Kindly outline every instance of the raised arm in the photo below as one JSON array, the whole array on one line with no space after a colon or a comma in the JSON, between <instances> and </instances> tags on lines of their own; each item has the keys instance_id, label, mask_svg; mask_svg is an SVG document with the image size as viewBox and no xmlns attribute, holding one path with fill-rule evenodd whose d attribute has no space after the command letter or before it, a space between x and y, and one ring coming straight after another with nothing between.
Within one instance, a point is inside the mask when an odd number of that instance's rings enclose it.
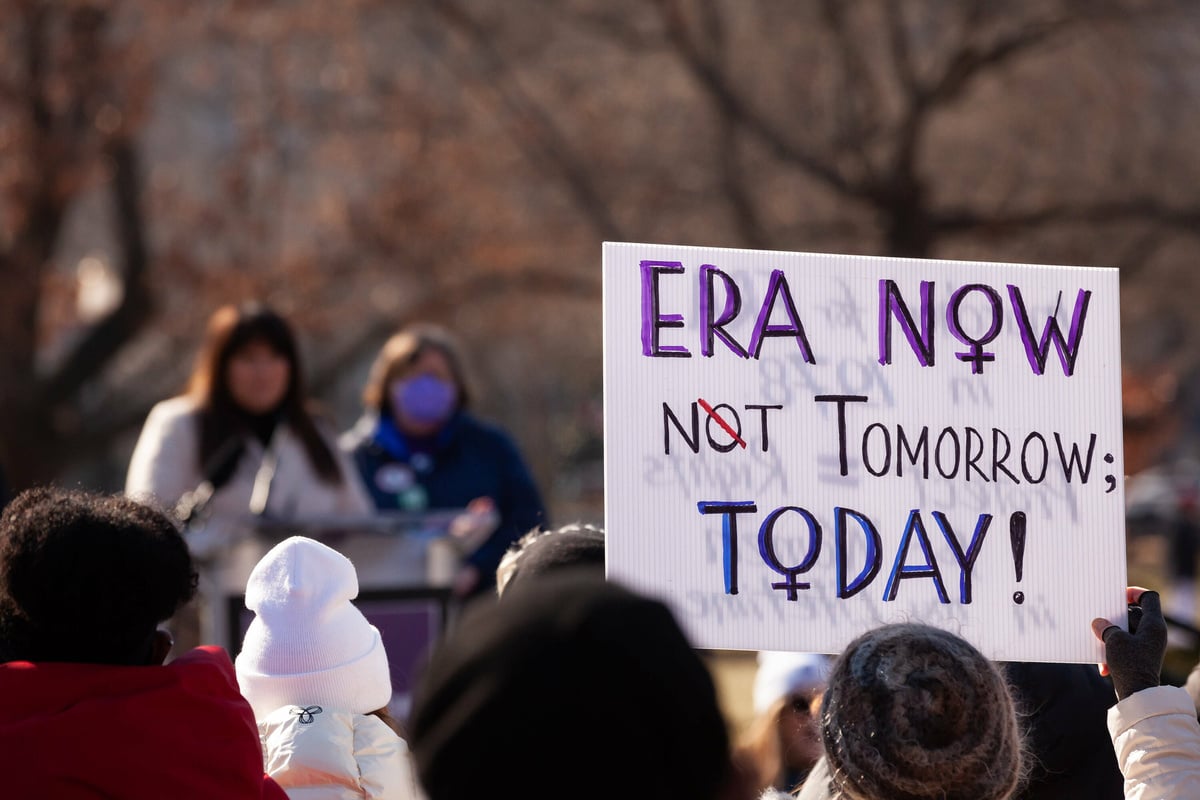
<instances>
[{"instance_id":1,"label":"raised arm","mask_svg":"<svg viewBox=\"0 0 1200 800\"><path fill-rule=\"evenodd\" d=\"M1131 586L1126 592L1130 607L1129 632L1109 620L1097 619L1092 622L1093 630L1104 644L1105 662L1101 669L1111 675L1119 702L1108 712L1108 725L1124 780L1126 800L1171 800L1200 797L1200 729L1191 698L1183 688L1159 685L1159 676L1166 647L1166 629L1158 593Z\"/></svg>"}]
</instances>

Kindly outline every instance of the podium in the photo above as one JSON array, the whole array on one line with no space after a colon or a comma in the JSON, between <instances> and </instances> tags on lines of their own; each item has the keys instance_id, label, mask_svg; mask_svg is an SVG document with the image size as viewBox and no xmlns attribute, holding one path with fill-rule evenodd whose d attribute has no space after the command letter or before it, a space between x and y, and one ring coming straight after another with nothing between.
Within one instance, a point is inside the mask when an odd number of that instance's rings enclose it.
<instances>
[{"instance_id":1,"label":"podium","mask_svg":"<svg viewBox=\"0 0 1200 800\"><path fill-rule=\"evenodd\" d=\"M459 508L418 512L385 512L365 517L326 516L289 520L250 516L220 534L221 541L204 548L208 552L199 556L203 604L201 631L203 641L225 646L234 658L239 651L244 633L255 615L244 606L245 586L254 566L277 543L296 534L317 540L349 557L357 570L360 592L354 603L379 631L388 656L393 688L392 712L402 718L407 715L413 682L433 643L448 623L451 610L451 582L462 560L456 541L447 533L451 522L464 512Z\"/></svg>"}]
</instances>

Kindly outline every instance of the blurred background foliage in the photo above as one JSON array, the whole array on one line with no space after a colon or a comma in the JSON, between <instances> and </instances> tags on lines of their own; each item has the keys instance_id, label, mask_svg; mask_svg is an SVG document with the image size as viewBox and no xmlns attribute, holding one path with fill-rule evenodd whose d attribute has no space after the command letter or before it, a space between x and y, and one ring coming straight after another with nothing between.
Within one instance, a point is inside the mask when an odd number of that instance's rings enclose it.
<instances>
[{"instance_id":1,"label":"blurred background foliage","mask_svg":"<svg viewBox=\"0 0 1200 800\"><path fill-rule=\"evenodd\" d=\"M1155 465L1188 441L1197 406L1189 391L1200 353L1200 269L1200 5L1182 0L558 0L341 0L231 0L191 3L127 0L0 0L0 457L17 487L50 480L118 490L133 441L151 404L181 389L207 316L222 302L264 298L295 322L304 341L309 383L341 428L354 421L366 368L385 336L411 320L435 320L458 332L472 357L483 414L510 429L521 443L559 521L602 518L600 242L616 240L1121 267L1127 393L1141 398L1126 471Z\"/></svg>"}]
</instances>

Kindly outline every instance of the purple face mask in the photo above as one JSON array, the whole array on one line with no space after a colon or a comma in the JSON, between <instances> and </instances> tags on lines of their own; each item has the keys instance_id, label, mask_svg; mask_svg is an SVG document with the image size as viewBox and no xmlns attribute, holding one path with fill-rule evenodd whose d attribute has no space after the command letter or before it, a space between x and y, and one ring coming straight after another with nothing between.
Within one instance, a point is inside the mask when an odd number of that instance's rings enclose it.
<instances>
[{"instance_id":1,"label":"purple face mask","mask_svg":"<svg viewBox=\"0 0 1200 800\"><path fill-rule=\"evenodd\" d=\"M457 391L453 385L430 375L421 375L414 378L392 384L390 396L394 409L402 413L414 422L424 425L429 425L444 422L453 414L457 400Z\"/></svg>"}]
</instances>

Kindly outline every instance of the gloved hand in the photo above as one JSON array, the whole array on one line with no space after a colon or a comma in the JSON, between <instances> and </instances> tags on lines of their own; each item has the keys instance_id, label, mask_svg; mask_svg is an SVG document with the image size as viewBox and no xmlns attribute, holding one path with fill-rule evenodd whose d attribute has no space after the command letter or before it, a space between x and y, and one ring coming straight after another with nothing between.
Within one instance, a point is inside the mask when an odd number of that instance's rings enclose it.
<instances>
[{"instance_id":1,"label":"gloved hand","mask_svg":"<svg viewBox=\"0 0 1200 800\"><path fill-rule=\"evenodd\" d=\"M1134 693L1160 684L1160 675L1167 642L1167 631L1158 593L1137 587L1128 587L1127 600L1130 605L1129 616L1129 633L1102 617L1092 621L1094 634L1104 643L1105 663L1101 669L1111 675L1118 700L1122 700Z\"/></svg>"}]
</instances>

